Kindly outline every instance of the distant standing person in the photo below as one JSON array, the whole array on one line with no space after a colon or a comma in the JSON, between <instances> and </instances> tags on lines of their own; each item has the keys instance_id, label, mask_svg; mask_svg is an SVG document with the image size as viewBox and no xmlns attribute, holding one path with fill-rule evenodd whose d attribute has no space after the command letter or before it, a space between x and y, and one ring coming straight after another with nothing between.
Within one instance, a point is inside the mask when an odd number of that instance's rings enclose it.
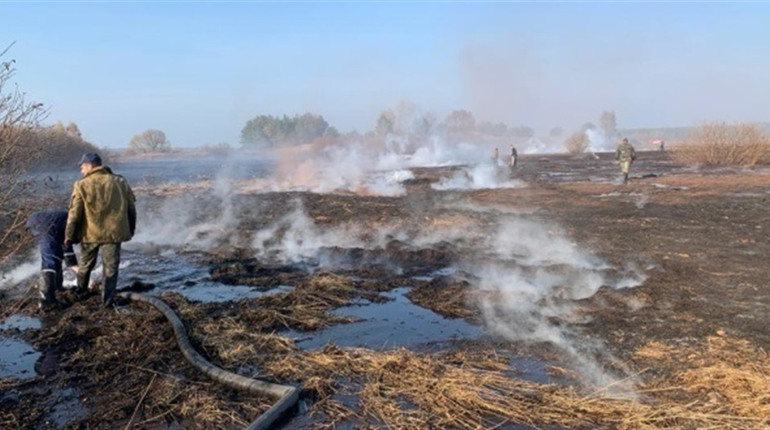
<instances>
[{"instance_id":1,"label":"distant standing person","mask_svg":"<svg viewBox=\"0 0 770 430\"><path fill-rule=\"evenodd\" d=\"M67 211L61 210L37 211L27 220L26 227L38 242L41 256L41 273L38 288L39 298L38 307L45 312L57 307L56 291L63 289L63 282L62 261L69 267L76 267L78 263L72 245L64 246L65 232L67 221Z\"/></svg>"},{"instance_id":2,"label":"distant standing person","mask_svg":"<svg viewBox=\"0 0 770 430\"><path fill-rule=\"evenodd\" d=\"M496 165L498 164L499 152L497 147L495 147L492 153L491 159L493 164Z\"/></svg>"},{"instance_id":3,"label":"distant standing person","mask_svg":"<svg viewBox=\"0 0 770 430\"><path fill-rule=\"evenodd\" d=\"M75 182L71 198L65 235L65 245L80 243L82 261L77 274L77 293L82 296L87 292L91 273L96 264L98 251L101 249L103 267L102 300L105 308L113 304L117 285L121 243L129 240L134 236L136 221L135 196L125 177L113 173L109 167L102 165L101 157L95 153L87 153L80 159L80 170L83 177Z\"/></svg>"},{"instance_id":4,"label":"distant standing person","mask_svg":"<svg viewBox=\"0 0 770 430\"><path fill-rule=\"evenodd\" d=\"M511 146L511 153L509 167L513 168L516 167L517 163L517 152L516 148L512 145Z\"/></svg>"},{"instance_id":5,"label":"distant standing person","mask_svg":"<svg viewBox=\"0 0 770 430\"><path fill-rule=\"evenodd\" d=\"M621 167L621 171L623 175L623 183L627 184L628 182L630 166L635 161L636 155L634 147L629 143L627 138L624 138L621 143L616 149L615 158L619 162Z\"/></svg>"}]
</instances>

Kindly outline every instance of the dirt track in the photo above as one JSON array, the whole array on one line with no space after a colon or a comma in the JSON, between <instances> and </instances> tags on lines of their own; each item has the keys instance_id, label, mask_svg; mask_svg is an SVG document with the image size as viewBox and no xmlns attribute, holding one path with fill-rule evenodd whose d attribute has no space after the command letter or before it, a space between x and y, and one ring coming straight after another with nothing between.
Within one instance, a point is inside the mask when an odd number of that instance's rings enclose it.
<instances>
[{"instance_id":1,"label":"dirt track","mask_svg":"<svg viewBox=\"0 0 770 430\"><path fill-rule=\"evenodd\" d=\"M524 156L512 177L526 186L470 191L434 191L429 185L456 172L456 168L414 169L416 177L408 183L408 193L401 197L364 197L351 194L272 193L238 195L240 225L232 238L197 259L212 267L211 278L226 283L267 287L284 284L317 288L320 279L296 266L274 264L269 253L255 259L247 248L254 233L283 218L299 199L310 219L322 229L351 224L363 226L374 234L380 230L403 232L409 237L438 226L490 227L500 213L516 213L530 219L560 226L571 241L620 268L632 263L647 275L642 285L623 289L601 288L594 296L577 301L581 318L560 322L604 343L622 360L631 360L636 350L654 340L673 345L696 345L712 334L747 340L759 348L770 349L770 291L766 256L770 255L770 171L764 170L723 169L703 170L686 169L672 164L665 153L641 152L629 185L616 184L617 168L606 153L598 159L561 156ZM283 327L311 330L327 324L322 314L355 298L377 301L377 294L411 282L414 286L410 299L445 316L481 322L467 280L448 277L421 282L409 281L466 258L466 245L449 239L420 248L391 236L382 248L327 246L320 257L338 264L333 276L356 278L329 296L301 296L290 302L273 299L246 301L233 305L190 306L177 298L175 304L190 324L232 319L236 323L246 323L256 331L270 332ZM95 299L84 304L76 303L61 312L58 322L31 336L39 348L54 345L63 364L45 377L19 385L6 381L3 386L15 400L0 408L5 423L22 428L47 427L44 411L38 409L36 398L49 407L56 401L46 398L53 386L79 385L82 397L118 403L119 412L105 404L93 408L102 415L80 418L70 424L102 429L125 424L134 410L136 397L151 383L146 372L128 373L117 387L110 384L109 378L81 372L114 372L120 361L106 360L104 365L71 359L102 336L116 337L113 330L134 331L157 330L163 335L134 352L158 356L155 362L166 373L183 373L198 387L209 384L193 375L183 363L161 320L144 310L135 311L145 320L128 324L118 316L89 308L97 306ZM130 332L109 345L99 344L101 350L120 351L131 338ZM215 360L228 361L221 350L207 344L207 352ZM126 400L103 393L114 387L131 393ZM207 334L195 328L192 333L204 345ZM260 208L258 217L247 216L256 207ZM253 410L240 411L241 416L251 416ZM154 413L163 414L161 400ZM30 304L22 312L36 313ZM657 369L662 375L675 369ZM395 266L401 268L396 274L388 269ZM468 207L457 213L451 207Z\"/></svg>"}]
</instances>

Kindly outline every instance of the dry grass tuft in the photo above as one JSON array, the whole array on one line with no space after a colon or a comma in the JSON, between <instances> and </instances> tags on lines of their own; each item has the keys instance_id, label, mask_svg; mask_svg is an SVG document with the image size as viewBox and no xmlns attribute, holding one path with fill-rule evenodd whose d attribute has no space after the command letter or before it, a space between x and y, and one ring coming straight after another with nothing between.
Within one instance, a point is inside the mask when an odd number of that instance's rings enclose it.
<instances>
[{"instance_id":1,"label":"dry grass tuft","mask_svg":"<svg viewBox=\"0 0 770 430\"><path fill-rule=\"evenodd\" d=\"M509 366L494 354L458 352L449 354L421 355L403 349L387 352L378 352L362 349L342 349L331 345L322 350L293 356L267 365L265 371L280 379L298 379L320 399L310 412L326 418L319 426L334 427L344 421L354 420L365 424L397 429L416 428L489 428L510 423L538 426L548 426L626 429L698 429L702 428L747 429L767 428L770 423L770 384L768 380L770 365L767 354L743 341L721 339L708 339L706 348L676 348L658 343L651 343L637 353L635 359L649 366L659 365L661 369L676 369L674 374L665 373L639 385L640 399L632 400L602 397L603 389L593 390L591 394L582 394L574 387L538 384L511 378ZM359 399L355 405L338 401L334 394L352 395Z\"/></svg>"},{"instance_id":2,"label":"dry grass tuft","mask_svg":"<svg viewBox=\"0 0 770 430\"><path fill-rule=\"evenodd\" d=\"M330 344L318 351L300 352L293 342L250 324L261 311L258 307L239 309L237 315L223 317L207 305L186 302L180 295L163 296L177 308L193 338L218 365L227 368L259 368L265 377L284 382L299 381L315 401L310 411L313 428L331 428L350 425L357 428L440 428L479 429L513 424L542 427L628 429L770 429L770 358L766 352L746 342L723 336L710 338L692 347L651 342L636 352L628 366L639 369L636 399L606 398L607 387L578 387L540 384L516 378L507 356L494 350L454 351L422 355L405 349L380 352L364 349L343 349ZM79 386L91 415L74 426L88 427L133 425L142 429L174 424L184 427L209 428L244 426L269 407L272 400L246 396L215 384L198 374L184 360L163 317L148 306L133 306L130 318L77 303L52 327L46 327L36 341L53 346L61 344L76 348L63 351L62 384ZM326 275L317 277L277 300L276 305L325 308L347 300L351 284L347 278ZM0 425L11 428L44 419L46 407L30 403L0 410ZM17 383L0 380L0 389L13 389ZM551 367L548 372L563 374L571 370ZM296 311L275 307L282 312L297 316Z\"/></svg>"},{"instance_id":3,"label":"dry grass tuft","mask_svg":"<svg viewBox=\"0 0 770 430\"><path fill-rule=\"evenodd\" d=\"M770 138L764 136L756 126L749 124L728 125L724 123L708 123L696 129L672 150L672 158L684 164L691 165L716 166L752 166L770 163Z\"/></svg>"},{"instance_id":4,"label":"dry grass tuft","mask_svg":"<svg viewBox=\"0 0 770 430\"><path fill-rule=\"evenodd\" d=\"M112 428L123 427L130 422L137 428L151 428L176 423L185 428L201 428L244 427L272 405L273 399L244 394L215 383L190 366L180 352L170 327L163 316L152 307L140 304L131 307L132 313L129 318L120 313L99 308L95 311L97 296L87 303L76 303L51 327L46 326L37 337L36 343L51 346L66 345L73 350L62 350L62 384L76 386L83 394L83 403L90 415L82 421L70 423L73 427L94 428ZM30 405L23 422L30 423L30 415L48 413L37 409L46 406Z\"/></svg>"}]
</instances>

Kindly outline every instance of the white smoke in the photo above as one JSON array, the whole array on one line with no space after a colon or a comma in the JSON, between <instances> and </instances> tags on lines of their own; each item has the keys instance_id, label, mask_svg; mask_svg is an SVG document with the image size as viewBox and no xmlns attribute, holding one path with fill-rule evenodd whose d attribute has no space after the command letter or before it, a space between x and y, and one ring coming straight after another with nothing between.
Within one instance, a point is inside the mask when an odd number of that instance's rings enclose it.
<instances>
[{"instance_id":1,"label":"white smoke","mask_svg":"<svg viewBox=\"0 0 770 430\"><path fill-rule=\"evenodd\" d=\"M614 151L616 145L613 142L606 134L602 128L588 128L585 132L588 142L587 152L593 153Z\"/></svg>"},{"instance_id":2,"label":"white smoke","mask_svg":"<svg viewBox=\"0 0 770 430\"><path fill-rule=\"evenodd\" d=\"M469 281L488 301L480 301L489 328L511 340L558 342L565 351L576 351L580 349L568 342L573 334L559 325L552 324L550 318L569 320L576 309L573 301L591 297L603 286L614 288L626 288L640 285L645 278L643 272L632 265L621 269L615 268L599 257L580 248L556 226L549 226L511 214L497 215L500 220L494 231L486 233L471 216L458 216L454 219L417 227L410 232L391 226L380 226L375 232L360 225L318 226L304 211L298 200L293 210L270 226L256 233L253 244L257 256L275 259L285 262L315 261L321 249L330 247L371 249L384 248L390 240L404 241L415 247L430 247L439 242L473 244L474 251L469 249L464 260L456 264L465 273L471 274ZM594 382L606 379L607 375L592 375ZM466 206L457 206L457 210L463 212ZM582 359L575 355L574 360L578 362ZM511 326L511 318L517 323Z\"/></svg>"},{"instance_id":3,"label":"white smoke","mask_svg":"<svg viewBox=\"0 0 770 430\"><path fill-rule=\"evenodd\" d=\"M414 142L405 137L391 136L384 138L364 138L350 142L329 142L278 149L275 156L279 161L275 178L271 180L261 180L258 187L247 184L240 185L245 189L269 191L305 191L321 193L342 192L351 192L363 195L398 196L406 193L404 182L413 178L413 174L406 174L410 169L421 167L463 166L467 173L439 184L437 189L461 189L506 188L521 186L521 182L508 180L508 166L500 165L493 169L485 146L466 142L450 143L436 135Z\"/></svg>"},{"instance_id":4,"label":"white smoke","mask_svg":"<svg viewBox=\"0 0 770 430\"><path fill-rule=\"evenodd\" d=\"M17 266L1 273L0 274L0 290L5 294L15 294L19 292L14 290L23 282L40 273L41 269L41 259L39 249L35 247L35 251L32 252L30 256Z\"/></svg>"},{"instance_id":5,"label":"white smoke","mask_svg":"<svg viewBox=\"0 0 770 430\"><path fill-rule=\"evenodd\" d=\"M466 168L462 168L452 176L441 180L437 183L430 186L434 189L439 190L465 190L486 189L509 188L516 188L525 186L524 182L508 178L509 172L508 167L501 167L496 163L482 163Z\"/></svg>"},{"instance_id":6,"label":"white smoke","mask_svg":"<svg viewBox=\"0 0 770 430\"><path fill-rule=\"evenodd\" d=\"M347 224L319 227L306 212L301 201L295 200L292 204L292 209L284 216L267 227L256 232L252 241L252 246L257 257L263 258L282 263L292 263L312 261L317 259L321 250L325 248L351 248L374 249L383 248L391 239L406 240L404 233L387 227L378 229L374 231L358 224Z\"/></svg>"},{"instance_id":7,"label":"white smoke","mask_svg":"<svg viewBox=\"0 0 770 430\"><path fill-rule=\"evenodd\" d=\"M137 207L137 232L133 239L124 245L128 249L155 247L177 247L189 250L194 249L202 250L225 245L234 245L234 235L238 222L234 200L236 183L230 175L233 159L228 159L212 180L191 186L183 185L170 186L169 195L162 199L160 205L151 207L147 201L140 198Z\"/></svg>"},{"instance_id":8,"label":"white smoke","mask_svg":"<svg viewBox=\"0 0 770 430\"><path fill-rule=\"evenodd\" d=\"M533 136L526 141L522 148L518 150L519 153L524 154L535 154L556 153L560 153L565 151L564 143L561 139L541 137L539 136Z\"/></svg>"},{"instance_id":9,"label":"white smoke","mask_svg":"<svg viewBox=\"0 0 770 430\"><path fill-rule=\"evenodd\" d=\"M508 218L500 223L497 231L489 236L483 248L488 250L486 255L462 269L478 280L475 285L479 292L479 303L487 326L490 331L511 341L548 342L558 347L567 359L579 372L585 383L596 386L605 386L617 379L598 364L599 360L622 366L597 340L589 342L563 322L573 320L577 308L574 301L591 297L603 286L622 288L640 285L646 276L632 266L622 270L616 270L600 258L580 248L557 227L517 218ZM630 384L613 384L613 394L624 397L633 396L633 390Z\"/></svg>"},{"instance_id":10,"label":"white smoke","mask_svg":"<svg viewBox=\"0 0 770 430\"><path fill-rule=\"evenodd\" d=\"M611 395L633 398L634 393L631 383L603 368L600 363L610 363L616 368L623 369L623 365L616 360L599 341L586 339L568 324L582 318L576 301L591 297L603 286L618 289L638 286L645 280L645 274L632 264L622 268L616 268L594 254L579 247L558 226L548 225L513 214L497 214L497 225L490 233L475 221L476 217L461 215L469 208L462 204L454 208L460 215L406 232L393 226L383 226L373 232L363 226L346 225L320 228L305 212L298 201L289 214L255 235L253 243L257 256L288 262L316 261L322 264L334 264L317 260L321 250L327 247L376 249L385 247L390 240L399 240L419 248L431 247L440 242L461 243L472 248L463 250L463 259L456 262L455 268L478 293L478 302L488 331L511 341L547 342L562 350L564 360L576 369L585 384L601 387L612 385Z\"/></svg>"}]
</instances>

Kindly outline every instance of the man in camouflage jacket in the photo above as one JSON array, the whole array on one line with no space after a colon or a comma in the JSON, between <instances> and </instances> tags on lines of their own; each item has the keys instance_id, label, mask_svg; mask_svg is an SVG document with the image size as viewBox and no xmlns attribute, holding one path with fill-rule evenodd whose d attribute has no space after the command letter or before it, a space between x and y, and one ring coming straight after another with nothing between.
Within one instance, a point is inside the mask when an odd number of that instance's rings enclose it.
<instances>
[{"instance_id":1,"label":"man in camouflage jacket","mask_svg":"<svg viewBox=\"0 0 770 430\"><path fill-rule=\"evenodd\" d=\"M75 182L71 198L65 235L65 245L79 242L81 250L81 262L77 277L77 292L81 295L87 293L91 273L96 263L98 253L100 249L103 265L102 301L105 307L113 304L118 277L121 243L130 240L134 235L136 223L135 197L131 188L123 176L114 174L108 166L102 166L102 161L98 154L88 153L83 156L80 162L80 169L83 177Z\"/></svg>"},{"instance_id":2,"label":"man in camouflage jacket","mask_svg":"<svg viewBox=\"0 0 770 430\"><path fill-rule=\"evenodd\" d=\"M627 138L624 138L621 144L617 147L615 155L615 159L620 162L621 169L623 176L623 183L626 184L628 183L629 171L631 164L636 160L636 155L634 147L629 143Z\"/></svg>"}]
</instances>

